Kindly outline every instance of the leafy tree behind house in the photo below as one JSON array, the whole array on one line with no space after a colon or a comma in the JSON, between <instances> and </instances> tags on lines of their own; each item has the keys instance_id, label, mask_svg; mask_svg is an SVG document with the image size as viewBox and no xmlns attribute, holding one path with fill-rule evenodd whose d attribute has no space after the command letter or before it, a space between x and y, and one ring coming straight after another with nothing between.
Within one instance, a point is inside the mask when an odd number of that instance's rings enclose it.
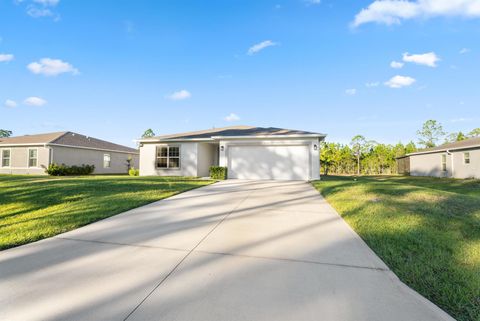
<instances>
[{"instance_id":1,"label":"leafy tree behind house","mask_svg":"<svg viewBox=\"0 0 480 321\"><path fill-rule=\"evenodd\" d=\"M10 137L11 136L13 132L9 130L1 129L0 130L0 138Z\"/></svg>"},{"instance_id":2,"label":"leafy tree behind house","mask_svg":"<svg viewBox=\"0 0 480 321\"><path fill-rule=\"evenodd\" d=\"M445 142L448 143L456 142L468 139L469 137L461 132L455 132L448 134L446 137Z\"/></svg>"},{"instance_id":3,"label":"leafy tree behind house","mask_svg":"<svg viewBox=\"0 0 480 321\"><path fill-rule=\"evenodd\" d=\"M468 133L468 136L473 138L474 137L480 137L480 128L476 128L474 129Z\"/></svg>"},{"instance_id":4,"label":"leafy tree behind house","mask_svg":"<svg viewBox=\"0 0 480 321\"><path fill-rule=\"evenodd\" d=\"M423 125L421 129L416 132L419 138L419 144L427 148L435 147L438 142L442 137L446 135L441 124L435 120L427 120Z\"/></svg>"},{"instance_id":5,"label":"leafy tree behind house","mask_svg":"<svg viewBox=\"0 0 480 321\"><path fill-rule=\"evenodd\" d=\"M142 134L142 138L145 138L154 137L155 135L154 131L150 128L148 129Z\"/></svg>"}]
</instances>

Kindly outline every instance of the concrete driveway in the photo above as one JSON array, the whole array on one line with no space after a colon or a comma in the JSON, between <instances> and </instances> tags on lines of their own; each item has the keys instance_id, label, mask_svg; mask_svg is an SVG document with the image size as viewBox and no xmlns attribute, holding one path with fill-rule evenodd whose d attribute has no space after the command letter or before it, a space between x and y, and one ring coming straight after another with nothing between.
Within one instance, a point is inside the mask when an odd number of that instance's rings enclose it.
<instances>
[{"instance_id":1,"label":"concrete driveway","mask_svg":"<svg viewBox=\"0 0 480 321\"><path fill-rule=\"evenodd\" d=\"M342 321L379 320L453 320L437 307L403 284L309 184L302 182L238 181L231 180L190 191L40 242L0 252L0 320L187 320L293 320L337 320Z\"/></svg>"}]
</instances>

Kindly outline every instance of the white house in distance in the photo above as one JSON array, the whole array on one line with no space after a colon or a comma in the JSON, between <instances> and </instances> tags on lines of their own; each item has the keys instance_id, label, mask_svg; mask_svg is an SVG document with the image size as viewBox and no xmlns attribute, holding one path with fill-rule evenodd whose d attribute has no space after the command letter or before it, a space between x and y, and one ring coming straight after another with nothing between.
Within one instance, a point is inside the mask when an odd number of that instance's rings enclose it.
<instances>
[{"instance_id":1,"label":"white house in distance","mask_svg":"<svg viewBox=\"0 0 480 321\"><path fill-rule=\"evenodd\" d=\"M127 158L132 158L131 165L138 169L138 162L139 156L138 150L125 146L67 131L68 132L59 132L3 138L0 138L0 174L34 174L38 175L45 174L45 170L51 163L80 166L82 164L95 166L94 174L112 174L127 173Z\"/></svg>"},{"instance_id":2,"label":"white house in distance","mask_svg":"<svg viewBox=\"0 0 480 321\"><path fill-rule=\"evenodd\" d=\"M319 144L327 135L311 132L277 128L266 128L246 126L233 126L228 127L153 137L140 140L140 175L181 176L197 176L202 177L209 176L209 167L215 165L228 167L228 178L239 179L308 180L320 179Z\"/></svg>"},{"instance_id":3,"label":"white house in distance","mask_svg":"<svg viewBox=\"0 0 480 321\"><path fill-rule=\"evenodd\" d=\"M469 178L475 178L480 179L480 137L477 137L457 142L451 143L409 154L405 158L409 164L409 171L411 176L432 176L436 177Z\"/></svg>"}]
</instances>

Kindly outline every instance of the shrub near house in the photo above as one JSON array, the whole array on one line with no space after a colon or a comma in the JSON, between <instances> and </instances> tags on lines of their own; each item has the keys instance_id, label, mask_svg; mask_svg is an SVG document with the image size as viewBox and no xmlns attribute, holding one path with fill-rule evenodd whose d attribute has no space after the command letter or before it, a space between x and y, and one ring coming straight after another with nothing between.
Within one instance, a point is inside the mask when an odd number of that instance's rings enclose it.
<instances>
[{"instance_id":1,"label":"shrub near house","mask_svg":"<svg viewBox=\"0 0 480 321\"><path fill-rule=\"evenodd\" d=\"M64 164L59 165L54 163L51 163L45 170L46 173L52 176L64 176L85 175L89 175L93 173L95 169L95 165L87 165L83 164L80 166L68 166Z\"/></svg>"}]
</instances>

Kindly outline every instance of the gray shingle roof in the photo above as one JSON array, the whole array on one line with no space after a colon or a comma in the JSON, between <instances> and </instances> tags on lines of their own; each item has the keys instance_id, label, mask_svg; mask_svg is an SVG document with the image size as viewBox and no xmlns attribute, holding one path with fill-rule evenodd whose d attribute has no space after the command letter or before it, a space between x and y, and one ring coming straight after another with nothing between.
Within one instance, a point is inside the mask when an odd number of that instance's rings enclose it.
<instances>
[{"instance_id":1,"label":"gray shingle roof","mask_svg":"<svg viewBox=\"0 0 480 321\"><path fill-rule=\"evenodd\" d=\"M139 153L136 149L106 141L68 131L66 132L58 132L41 134L31 135L17 136L5 138L0 138L0 146L8 146L34 144L34 145L45 144L52 144L68 146L90 148L133 153Z\"/></svg>"},{"instance_id":2,"label":"gray shingle roof","mask_svg":"<svg viewBox=\"0 0 480 321\"><path fill-rule=\"evenodd\" d=\"M250 136L270 136L274 137L277 136L300 135L312 135L324 138L325 134L298 130L286 129L270 127L266 128L264 127L242 126L229 126L231 127L216 128L205 130L189 132L167 135L157 136L145 139L146 140L173 140L171 139L179 140L183 139L187 140L192 139L207 139L218 136L225 137Z\"/></svg>"},{"instance_id":3,"label":"gray shingle roof","mask_svg":"<svg viewBox=\"0 0 480 321\"><path fill-rule=\"evenodd\" d=\"M426 153L443 152L447 150L465 149L476 148L480 148L480 137L474 137L476 138L472 138L461 141L450 143L444 144L436 147L424 149L414 153L407 154L407 156L415 155L420 154Z\"/></svg>"}]
</instances>

